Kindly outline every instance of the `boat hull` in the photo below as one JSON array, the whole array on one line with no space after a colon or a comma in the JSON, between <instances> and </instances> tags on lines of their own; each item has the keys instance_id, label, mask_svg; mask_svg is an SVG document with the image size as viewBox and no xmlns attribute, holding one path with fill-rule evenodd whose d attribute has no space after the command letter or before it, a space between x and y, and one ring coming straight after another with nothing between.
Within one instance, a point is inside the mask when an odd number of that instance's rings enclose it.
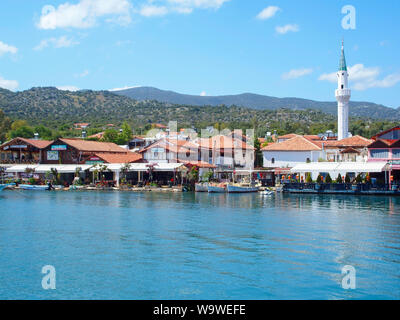
<instances>
[{"instance_id":1,"label":"boat hull","mask_svg":"<svg viewBox=\"0 0 400 320\"><path fill-rule=\"evenodd\" d=\"M37 185L19 185L19 188L23 190L33 190L44 191L48 190L48 186L46 185L41 186Z\"/></svg>"},{"instance_id":2,"label":"boat hull","mask_svg":"<svg viewBox=\"0 0 400 320\"><path fill-rule=\"evenodd\" d=\"M258 187L250 187L236 186L228 185L227 188L228 193L252 193L260 191Z\"/></svg>"},{"instance_id":3,"label":"boat hull","mask_svg":"<svg viewBox=\"0 0 400 320\"><path fill-rule=\"evenodd\" d=\"M198 192L208 192L208 184L196 184L195 187L195 191Z\"/></svg>"},{"instance_id":4,"label":"boat hull","mask_svg":"<svg viewBox=\"0 0 400 320\"><path fill-rule=\"evenodd\" d=\"M0 184L0 192L9 187L14 186L14 184Z\"/></svg>"},{"instance_id":5,"label":"boat hull","mask_svg":"<svg viewBox=\"0 0 400 320\"><path fill-rule=\"evenodd\" d=\"M208 193L225 193L226 191L227 190L223 187L212 186L208 186Z\"/></svg>"}]
</instances>

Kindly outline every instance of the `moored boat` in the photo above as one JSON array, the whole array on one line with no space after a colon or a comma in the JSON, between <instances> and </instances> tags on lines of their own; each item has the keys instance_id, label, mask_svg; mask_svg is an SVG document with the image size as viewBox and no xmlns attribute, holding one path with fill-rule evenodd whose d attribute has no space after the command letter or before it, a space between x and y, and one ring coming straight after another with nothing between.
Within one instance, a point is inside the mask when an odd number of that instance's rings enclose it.
<instances>
[{"instance_id":1,"label":"moored boat","mask_svg":"<svg viewBox=\"0 0 400 320\"><path fill-rule=\"evenodd\" d=\"M222 184L218 184L220 185L208 185L208 193L224 193L228 190L226 190L226 185Z\"/></svg>"},{"instance_id":2,"label":"moored boat","mask_svg":"<svg viewBox=\"0 0 400 320\"><path fill-rule=\"evenodd\" d=\"M227 192L230 193L250 193L257 192L259 191L259 187L255 186L234 185L228 185L227 188Z\"/></svg>"},{"instance_id":3,"label":"moored boat","mask_svg":"<svg viewBox=\"0 0 400 320\"><path fill-rule=\"evenodd\" d=\"M0 192L7 188L15 186L15 185L14 183L10 183L8 184L0 184Z\"/></svg>"},{"instance_id":4,"label":"moored boat","mask_svg":"<svg viewBox=\"0 0 400 320\"><path fill-rule=\"evenodd\" d=\"M34 190L45 191L49 189L48 185L30 185L20 184L18 187L23 190Z\"/></svg>"},{"instance_id":5,"label":"moored boat","mask_svg":"<svg viewBox=\"0 0 400 320\"><path fill-rule=\"evenodd\" d=\"M195 186L195 192L208 192L208 183L196 183Z\"/></svg>"}]
</instances>

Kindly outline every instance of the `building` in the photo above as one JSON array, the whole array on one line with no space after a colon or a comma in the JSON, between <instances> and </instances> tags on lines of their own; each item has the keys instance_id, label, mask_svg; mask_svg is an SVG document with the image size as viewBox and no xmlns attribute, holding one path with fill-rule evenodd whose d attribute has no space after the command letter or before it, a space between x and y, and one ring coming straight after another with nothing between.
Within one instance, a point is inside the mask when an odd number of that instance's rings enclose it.
<instances>
[{"instance_id":1,"label":"building","mask_svg":"<svg viewBox=\"0 0 400 320\"><path fill-rule=\"evenodd\" d=\"M5 143L0 146L0 163L40 163L42 160L42 150L52 143L52 141L42 140L28 139L17 137Z\"/></svg>"},{"instance_id":2,"label":"building","mask_svg":"<svg viewBox=\"0 0 400 320\"><path fill-rule=\"evenodd\" d=\"M263 166L266 168L278 168L293 167L299 163L312 162L317 162L321 159L325 159L325 154L323 150L322 144L319 144L304 136L296 135L291 136L291 138L277 140L283 142L272 143L261 149L263 156Z\"/></svg>"},{"instance_id":3,"label":"building","mask_svg":"<svg viewBox=\"0 0 400 320\"><path fill-rule=\"evenodd\" d=\"M48 164L83 164L89 156L94 156L99 153L106 154L127 154L129 151L120 147L113 143L81 140L69 138L60 138L51 143L42 150L42 158L41 163Z\"/></svg>"},{"instance_id":4,"label":"building","mask_svg":"<svg viewBox=\"0 0 400 320\"><path fill-rule=\"evenodd\" d=\"M372 143L368 147L368 162L376 162L385 161L390 164L391 168L391 172L390 173L393 177L393 181L400 184L400 126L396 126L396 127L383 131L372 137Z\"/></svg>"},{"instance_id":5,"label":"building","mask_svg":"<svg viewBox=\"0 0 400 320\"><path fill-rule=\"evenodd\" d=\"M334 92L338 103L338 140L344 139L348 137L349 127L349 102L351 95L351 91L348 85L348 75L343 43L342 41L341 55L339 69L337 73L338 81L338 89Z\"/></svg>"}]
</instances>

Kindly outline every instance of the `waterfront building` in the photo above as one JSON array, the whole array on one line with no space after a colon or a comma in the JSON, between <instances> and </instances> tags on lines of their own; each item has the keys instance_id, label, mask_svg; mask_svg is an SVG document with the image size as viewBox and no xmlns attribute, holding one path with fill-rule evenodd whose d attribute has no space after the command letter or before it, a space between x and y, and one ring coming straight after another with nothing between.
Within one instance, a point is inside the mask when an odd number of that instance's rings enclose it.
<instances>
[{"instance_id":1,"label":"waterfront building","mask_svg":"<svg viewBox=\"0 0 400 320\"><path fill-rule=\"evenodd\" d=\"M338 83L338 87L335 93L336 98L338 103L338 140L346 139L349 135L349 102L351 95L351 91L348 85L348 74L347 67L344 50L344 45L342 41L341 55L339 69L337 73Z\"/></svg>"},{"instance_id":2,"label":"waterfront building","mask_svg":"<svg viewBox=\"0 0 400 320\"><path fill-rule=\"evenodd\" d=\"M372 143L368 147L368 162L377 162L384 161L389 163L391 168L390 174L391 178L391 182L398 184L400 183L400 126L395 127L379 133L372 137Z\"/></svg>"},{"instance_id":3,"label":"waterfront building","mask_svg":"<svg viewBox=\"0 0 400 320\"><path fill-rule=\"evenodd\" d=\"M341 162L345 161L358 162L365 162L368 158L368 145L373 141L358 135L339 140L335 140L331 138L326 138L325 136L288 134L277 138L278 142L269 144L262 149L263 155L264 167L269 168L278 168L293 167L301 163L326 161L333 162Z\"/></svg>"},{"instance_id":4,"label":"waterfront building","mask_svg":"<svg viewBox=\"0 0 400 320\"><path fill-rule=\"evenodd\" d=\"M0 163L37 163L41 162L42 158L42 150L52 143L52 141L33 139L28 139L17 137L5 143L0 146Z\"/></svg>"},{"instance_id":5,"label":"waterfront building","mask_svg":"<svg viewBox=\"0 0 400 320\"><path fill-rule=\"evenodd\" d=\"M98 153L107 154L126 154L130 152L113 143L92 141L68 138L60 138L51 143L42 150L42 159L41 163L48 164L83 164L89 156L94 156Z\"/></svg>"},{"instance_id":6,"label":"waterfront building","mask_svg":"<svg viewBox=\"0 0 400 320\"><path fill-rule=\"evenodd\" d=\"M321 159L325 159L325 155L322 144L318 144L312 140L300 135L293 135L291 138L278 140L283 142L272 143L261 149L263 154L263 166L266 168L279 168L292 167L300 163L313 162L317 162Z\"/></svg>"}]
</instances>

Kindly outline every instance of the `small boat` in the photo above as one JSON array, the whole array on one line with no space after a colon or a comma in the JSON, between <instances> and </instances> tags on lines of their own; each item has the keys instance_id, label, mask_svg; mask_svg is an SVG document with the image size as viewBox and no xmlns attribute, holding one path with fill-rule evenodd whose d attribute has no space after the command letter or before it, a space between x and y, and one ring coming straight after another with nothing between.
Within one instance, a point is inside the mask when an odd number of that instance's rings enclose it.
<instances>
[{"instance_id":1,"label":"small boat","mask_svg":"<svg viewBox=\"0 0 400 320\"><path fill-rule=\"evenodd\" d=\"M227 188L228 193L249 193L258 192L260 187L254 186L247 185L249 186L243 185L228 185Z\"/></svg>"},{"instance_id":2,"label":"small boat","mask_svg":"<svg viewBox=\"0 0 400 320\"><path fill-rule=\"evenodd\" d=\"M28 185L20 184L19 187L20 189L25 190L34 190L45 191L49 189L48 185Z\"/></svg>"},{"instance_id":3,"label":"small boat","mask_svg":"<svg viewBox=\"0 0 400 320\"><path fill-rule=\"evenodd\" d=\"M16 185L14 184L0 184L0 192L7 188Z\"/></svg>"},{"instance_id":4,"label":"small boat","mask_svg":"<svg viewBox=\"0 0 400 320\"><path fill-rule=\"evenodd\" d=\"M208 193L223 193L227 192L226 187L226 185L224 184L221 184L217 185L208 185Z\"/></svg>"},{"instance_id":5,"label":"small boat","mask_svg":"<svg viewBox=\"0 0 400 320\"><path fill-rule=\"evenodd\" d=\"M195 186L195 192L208 192L208 183L196 183Z\"/></svg>"}]
</instances>

